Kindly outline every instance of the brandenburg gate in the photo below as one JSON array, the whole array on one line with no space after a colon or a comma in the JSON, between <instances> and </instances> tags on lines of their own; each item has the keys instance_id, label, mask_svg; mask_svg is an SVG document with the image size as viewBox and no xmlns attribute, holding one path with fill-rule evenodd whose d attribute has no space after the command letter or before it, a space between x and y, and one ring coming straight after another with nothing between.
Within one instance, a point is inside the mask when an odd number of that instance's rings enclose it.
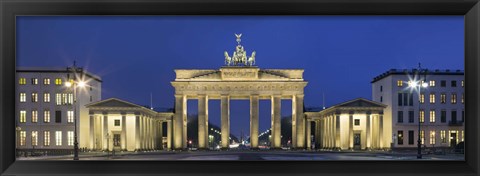
<instances>
[{"instance_id":1,"label":"brandenburg gate","mask_svg":"<svg viewBox=\"0 0 480 176\"><path fill-rule=\"evenodd\" d=\"M171 83L175 90L175 113L173 119L173 144L174 149L187 149L187 100L192 99L198 99L198 143L199 149L208 149L208 101L214 99L221 101L221 148L229 148L230 125L236 125L230 123L230 100L250 100L250 144L252 149L258 148L259 124L259 100L267 99L271 101L271 148L281 148L281 99L292 99L292 146L295 148L306 148L306 122L303 110L304 94L304 89L307 83L303 78L304 69L261 69L254 65L255 59L255 50L247 60L246 52L240 43L242 34L236 35L238 44L232 58L225 52L225 61L226 65L217 70L211 70L179 69L175 70L176 78Z\"/></svg>"}]
</instances>

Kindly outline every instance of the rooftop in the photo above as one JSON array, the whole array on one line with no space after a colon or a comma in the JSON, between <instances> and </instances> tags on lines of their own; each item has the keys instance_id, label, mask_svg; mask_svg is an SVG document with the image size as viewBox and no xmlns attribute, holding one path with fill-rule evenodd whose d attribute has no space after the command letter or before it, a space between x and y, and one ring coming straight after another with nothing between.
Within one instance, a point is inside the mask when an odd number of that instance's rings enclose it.
<instances>
[{"instance_id":1,"label":"rooftop","mask_svg":"<svg viewBox=\"0 0 480 176\"><path fill-rule=\"evenodd\" d=\"M16 72L51 72L64 73L68 73L67 67L17 67L16 70ZM100 82L102 82L102 80L100 76L94 74L82 69L83 68L79 67L86 75Z\"/></svg>"},{"instance_id":2,"label":"rooftop","mask_svg":"<svg viewBox=\"0 0 480 176\"><path fill-rule=\"evenodd\" d=\"M417 70L419 69L391 69L373 78L373 79L371 83L373 83L391 75L411 75L419 71ZM445 69L447 70L436 69L432 70L426 69L427 73L427 75L464 75L464 70L458 70L460 69L455 70Z\"/></svg>"}]
</instances>

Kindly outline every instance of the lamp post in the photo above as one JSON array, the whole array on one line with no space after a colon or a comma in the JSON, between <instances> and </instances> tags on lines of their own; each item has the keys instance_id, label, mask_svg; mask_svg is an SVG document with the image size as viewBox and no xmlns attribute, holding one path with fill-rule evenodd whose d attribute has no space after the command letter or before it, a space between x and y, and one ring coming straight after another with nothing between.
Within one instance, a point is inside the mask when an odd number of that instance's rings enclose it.
<instances>
[{"instance_id":1,"label":"lamp post","mask_svg":"<svg viewBox=\"0 0 480 176\"><path fill-rule=\"evenodd\" d=\"M421 119L420 115L421 93L421 88L427 88L428 84L426 82L426 69L422 70L422 69L419 62L419 64L417 72L417 77L413 76L415 80L410 81L409 83L409 87L416 90L418 94L418 108L419 112L418 123L418 131L417 150L417 159L421 159L422 158L421 149L421 134L420 136L421 130ZM423 70L424 76L423 81L420 77ZM415 79L419 78L418 80Z\"/></svg>"},{"instance_id":2,"label":"lamp post","mask_svg":"<svg viewBox=\"0 0 480 176\"><path fill-rule=\"evenodd\" d=\"M79 160L79 159L78 155L79 151L77 136L77 127L76 108L76 101L77 97L76 92L77 86L82 87L84 87L86 83L80 80L76 80L77 76L77 69L78 69L74 63L73 67L67 69L71 71L73 70L74 78L74 80L72 81L66 81L65 86L73 89L73 101L72 105L74 110L73 114L74 122L74 156L73 160Z\"/></svg>"}]
</instances>

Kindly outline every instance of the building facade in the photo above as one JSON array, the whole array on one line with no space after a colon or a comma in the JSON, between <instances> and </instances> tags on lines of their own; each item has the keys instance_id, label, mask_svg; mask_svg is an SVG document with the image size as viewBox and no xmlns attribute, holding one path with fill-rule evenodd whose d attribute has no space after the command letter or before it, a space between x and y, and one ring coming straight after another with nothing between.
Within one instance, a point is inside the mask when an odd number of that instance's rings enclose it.
<instances>
[{"instance_id":1,"label":"building facade","mask_svg":"<svg viewBox=\"0 0 480 176\"><path fill-rule=\"evenodd\" d=\"M461 70L429 70L420 78L425 79L426 87L420 89L420 93L414 89L409 87L409 81L419 80L414 76L417 70L397 69L392 69L374 78L372 82L372 99L387 106L384 112L384 119L391 120L392 124L385 124L387 129L392 131L392 135L388 140L394 147L399 148L417 147L418 133L419 133L418 126L420 120L420 138L423 146L428 147L452 147L464 140L464 102L465 97L464 92L464 72Z\"/></svg>"},{"instance_id":2,"label":"building facade","mask_svg":"<svg viewBox=\"0 0 480 176\"><path fill-rule=\"evenodd\" d=\"M41 150L73 150L74 140L75 117L77 117L77 131L79 146L80 148L87 147L89 117L88 112L84 105L88 103L101 100L101 89L102 81L100 77L86 71L81 68L77 69L77 80L81 80L85 82L85 87L77 87L76 94L76 103L74 103L74 95L73 87L64 86L66 82L75 80L72 69L68 68L25 68L19 67L16 71L16 128L16 148L20 150L28 150L32 149Z\"/></svg>"}]
</instances>

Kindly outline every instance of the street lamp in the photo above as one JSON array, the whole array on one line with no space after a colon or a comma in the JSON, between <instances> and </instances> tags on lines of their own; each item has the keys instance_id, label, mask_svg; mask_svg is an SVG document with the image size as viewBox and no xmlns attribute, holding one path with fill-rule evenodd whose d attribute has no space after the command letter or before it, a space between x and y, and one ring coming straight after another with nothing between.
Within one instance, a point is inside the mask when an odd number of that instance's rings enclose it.
<instances>
[{"instance_id":1,"label":"street lamp","mask_svg":"<svg viewBox=\"0 0 480 176\"><path fill-rule=\"evenodd\" d=\"M417 150L417 159L421 159L422 158L421 149L421 134L420 136L421 130L420 132L421 124L420 109L421 99L420 101L421 88L425 88L425 90L428 86L428 84L426 82L426 69L422 69L419 62L419 64L417 72L417 77L413 76L416 78L414 79L419 78L419 80L415 80L409 81L409 87L416 90L418 94L418 108L419 112L418 123L418 131ZM423 81L420 77L420 75L423 71L424 75Z\"/></svg>"},{"instance_id":2,"label":"street lamp","mask_svg":"<svg viewBox=\"0 0 480 176\"><path fill-rule=\"evenodd\" d=\"M73 114L74 122L74 156L73 160L79 160L79 159L78 155L79 151L77 136L77 127L76 108L76 104L77 98L76 91L77 87L85 87L86 83L84 81L78 80L75 80L71 81L66 81L65 86L73 89L73 101L72 105L74 110ZM75 64L74 64L72 68L67 68L73 70L74 78L76 78L77 74L77 69L78 69Z\"/></svg>"}]
</instances>

